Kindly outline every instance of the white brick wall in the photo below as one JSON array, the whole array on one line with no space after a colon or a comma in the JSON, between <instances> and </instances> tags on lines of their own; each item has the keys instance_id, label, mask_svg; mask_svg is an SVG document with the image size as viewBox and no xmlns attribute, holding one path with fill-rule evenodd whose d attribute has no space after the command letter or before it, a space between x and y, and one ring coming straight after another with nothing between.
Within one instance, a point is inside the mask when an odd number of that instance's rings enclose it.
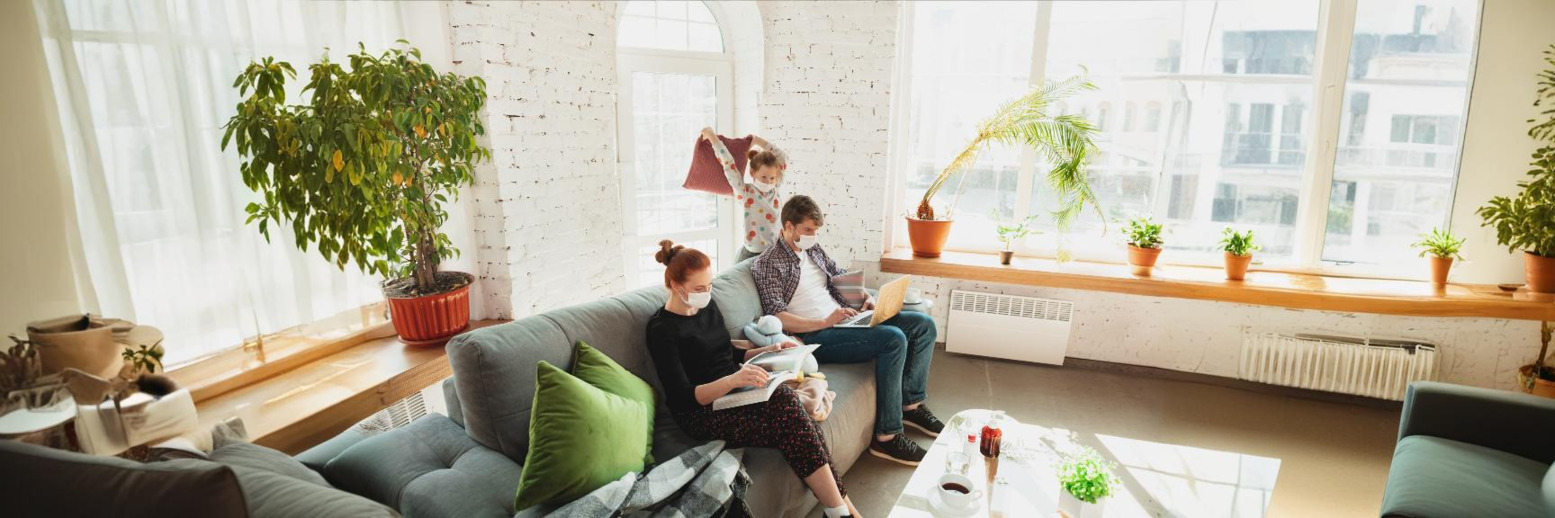
<instances>
[{"instance_id":1,"label":"white brick wall","mask_svg":"<svg viewBox=\"0 0 1555 518\"><path fill-rule=\"evenodd\" d=\"M539 311L613 295L626 288L620 259L622 219L614 147L616 82L615 33L617 4L604 2L538 2L468 2L448 5L452 58L459 73L484 77L490 101L486 111L487 144L493 151L493 162L477 168L477 183L468 195L474 198L477 275L482 279L486 318L520 318Z\"/></svg>"},{"instance_id":2,"label":"white brick wall","mask_svg":"<svg viewBox=\"0 0 1555 518\"><path fill-rule=\"evenodd\" d=\"M785 197L803 193L817 199L827 217L820 241L830 255L842 265L875 261L881 249L887 166L887 137L891 80L899 6L894 2L761 2L760 7L765 24L766 49L764 93L761 100L762 135L786 149L792 163L785 181Z\"/></svg>"}]
</instances>

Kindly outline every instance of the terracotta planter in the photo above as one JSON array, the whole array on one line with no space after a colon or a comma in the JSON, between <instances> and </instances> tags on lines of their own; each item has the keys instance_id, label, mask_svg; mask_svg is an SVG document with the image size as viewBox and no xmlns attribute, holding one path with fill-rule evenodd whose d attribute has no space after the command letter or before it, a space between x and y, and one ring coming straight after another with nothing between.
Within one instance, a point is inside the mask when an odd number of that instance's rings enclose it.
<instances>
[{"instance_id":1,"label":"terracotta planter","mask_svg":"<svg viewBox=\"0 0 1555 518\"><path fill-rule=\"evenodd\" d=\"M1454 260L1454 257L1439 257L1433 256L1430 263L1431 271L1431 276L1433 284L1438 287L1445 286Z\"/></svg>"},{"instance_id":2,"label":"terracotta planter","mask_svg":"<svg viewBox=\"0 0 1555 518\"><path fill-rule=\"evenodd\" d=\"M1253 255L1237 256L1225 251L1224 256L1225 271L1227 280L1239 281L1244 280L1252 259Z\"/></svg>"},{"instance_id":3,"label":"terracotta planter","mask_svg":"<svg viewBox=\"0 0 1555 518\"><path fill-rule=\"evenodd\" d=\"M936 258L940 256L944 248L953 220L921 220L911 217L907 217L908 232L914 255L919 257Z\"/></svg>"},{"instance_id":4,"label":"terracotta planter","mask_svg":"<svg viewBox=\"0 0 1555 518\"><path fill-rule=\"evenodd\" d=\"M1162 248L1143 248L1130 244L1128 247L1128 263L1133 266L1133 274L1143 276L1149 276L1153 267L1157 264L1158 258L1162 251Z\"/></svg>"},{"instance_id":5,"label":"terracotta planter","mask_svg":"<svg viewBox=\"0 0 1555 518\"><path fill-rule=\"evenodd\" d=\"M1555 381L1551 381L1542 379L1533 379L1530 387L1530 379L1532 376L1534 365L1530 364L1521 367L1518 372L1519 386L1523 391L1542 397L1555 399ZM1546 366L1546 370L1552 367Z\"/></svg>"},{"instance_id":6,"label":"terracotta planter","mask_svg":"<svg viewBox=\"0 0 1555 518\"><path fill-rule=\"evenodd\" d=\"M470 318L469 289L474 277L468 274L460 273L471 282L448 292L409 298L388 298L392 323L404 344L419 347L440 346L453 336L468 329Z\"/></svg>"},{"instance_id":7,"label":"terracotta planter","mask_svg":"<svg viewBox=\"0 0 1555 518\"><path fill-rule=\"evenodd\" d=\"M1538 293L1555 293L1555 257L1547 257L1525 251L1525 268L1526 282L1529 290Z\"/></svg>"},{"instance_id":8,"label":"terracotta planter","mask_svg":"<svg viewBox=\"0 0 1555 518\"><path fill-rule=\"evenodd\" d=\"M1000 265L1010 265L1012 261L1013 255L1013 251L1007 250L999 250Z\"/></svg>"}]
</instances>

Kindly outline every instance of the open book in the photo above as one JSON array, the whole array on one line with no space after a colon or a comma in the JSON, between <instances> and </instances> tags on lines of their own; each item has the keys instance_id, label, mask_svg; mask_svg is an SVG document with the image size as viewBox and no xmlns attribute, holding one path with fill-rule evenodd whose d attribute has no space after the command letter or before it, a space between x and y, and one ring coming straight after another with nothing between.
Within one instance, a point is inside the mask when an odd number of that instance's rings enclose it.
<instances>
[{"instance_id":1,"label":"open book","mask_svg":"<svg viewBox=\"0 0 1555 518\"><path fill-rule=\"evenodd\" d=\"M769 371L770 375L767 385L760 387L745 387L736 389L717 399L711 404L714 411L764 402L787 380L801 378L803 366L806 361L819 346L819 344L809 344L783 350L761 353L744 362L761 367Z\"/></svg>"}]
</instances>

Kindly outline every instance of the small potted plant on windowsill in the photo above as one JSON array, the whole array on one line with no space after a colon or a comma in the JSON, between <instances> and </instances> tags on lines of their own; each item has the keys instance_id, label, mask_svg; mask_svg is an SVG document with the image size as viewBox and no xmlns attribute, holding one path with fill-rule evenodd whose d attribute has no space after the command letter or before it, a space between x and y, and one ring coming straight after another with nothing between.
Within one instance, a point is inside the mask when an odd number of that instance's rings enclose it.
<instances>
[{"instance_id":1,"label":"small potted plant on windowsill","mask_svg":"<svg viewBox=\"0 0 1555 518\"><path fill-rule=\"evenodd\" d=\"M1441 230L1434 227L1430 232L1419 235L1420 241L1411 246L1421 250L1420 257L1430 257L1432 282L1436 286L1441 287L1446 285L1448 276L1453 263L1454 259L1461 260L1460 250L1466 240L1453 235L1450 230Z\"/></svg>"},{"instance_id":2,"label":"small potted plant on windowsill","mask_svg":"<svg viewBox=\"0 0 1555 518\"><path fill-rule=\"evenodd\" d=\"M1262 248L1254 242L1253 230L1249 229L1244 233L1240 233L1227 226L1223 231L1223 238L1218 245L1224 253L1224 266L1227 280L1239 281L1244 280L1254 253Z\"/></svg>"},{"instance_id":3,"label":"small potted plant on windowsill","mask_svg":"<svg viewBox=\"0 0 1555 518\"><path fill-rule=\"evenodd\" d=\"M351 263L366 273L385 277L382 288L389 303L392 324L404 343L415 346L436 346L469 327L470 309L468 289L474 279L469 273L439 271L439 263L459 253L439 227L449 218L445 205L456 199L460 188L473 183L473 163L491 160L491 152L475 140L485 132L479 117L487 95L482 78L438 73L421 59L420 51L407 45L375 56L363 50L348 57L349 68L325 58L309 67L310 77L302 104L287 104L287 81L297 75L290 64L267 57L246 67L234 84L244 97L225 126L222 147L234 143L243 161L240 174L245 185L263 197L245 207L249 219L267 239L278 226L286 225L300 250L315 244L318 252L341 269Z\"/></svg>"},{"instance_id":4,"label":"small potted plant on windowsill","mask_svg":"<svg viewBox=\"0 0 1555 518\"><path fill-rule=\"evenodd\" d=\"M1112 472L1112 464L1103 459L1093 448L1081 447L1078 451L1066 456L1057 471L1060 484L1060 513L1070 518L1099 518L1103 516L1104 501L1119 483L1119 479Z\"/></svg>"},{"instance_id":5,"label":"small potted plant on windowsill","mask_svg":"<svg viewBox=\"0 0 1555 518\"><path fill-rule=\"evenodd\" d=\"M1156 265L1159 256L1162 251L1163 242L1161 237L1162 231L1162 225L1155 222L1148 216L1131 219L1125 229L1125 233L1128 243L1128 263L1133 266L1133 274L1143 276L1149 276L1152 268Z\"/></svg>"},{"instance_id":6,"label":"small potted plant on windowsill","mask_svg":"<svg viewBox=\"0 0 1555 518\"><path fill-rule=\"evenodd\" d=\"M1013 257L1013 243L1017 242L1029 235L1040 231L1030 226L1038 217L1032 216L1016 223L1010 224L998 224L996 228L997 238L1002 245L999 255L1001 265L1010 265Z\"/></svg>"}]
</instances>

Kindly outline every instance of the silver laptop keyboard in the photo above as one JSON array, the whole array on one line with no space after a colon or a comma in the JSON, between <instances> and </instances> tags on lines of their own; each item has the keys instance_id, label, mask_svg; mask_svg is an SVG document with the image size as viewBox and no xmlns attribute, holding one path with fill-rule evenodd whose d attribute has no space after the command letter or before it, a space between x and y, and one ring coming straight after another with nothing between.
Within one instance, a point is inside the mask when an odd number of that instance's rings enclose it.
<instances>
[{"instance_id":1,"label":"silver laptop keyboard","mask_svg":"<svg viewBox=\"0 0 1555 518\"><path fill-rule=\"evenodd\" d=\"M873 312L864 312L850 320L844 321L843 325L857 325L868 321L872 318Z\"/></svg>"}]
</instances>

